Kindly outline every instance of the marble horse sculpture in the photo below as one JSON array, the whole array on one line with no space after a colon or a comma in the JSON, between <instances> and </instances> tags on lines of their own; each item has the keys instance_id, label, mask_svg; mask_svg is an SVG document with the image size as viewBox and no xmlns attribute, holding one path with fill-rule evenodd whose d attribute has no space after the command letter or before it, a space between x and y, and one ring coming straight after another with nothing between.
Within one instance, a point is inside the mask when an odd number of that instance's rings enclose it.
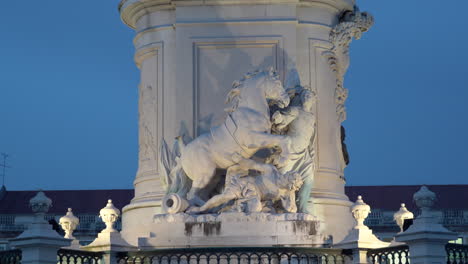
<instances>
[{"instance_id":1,"label":"marble horse sculpture","mask_svg":"<svg viewBox=\"0 0 468 264\"><path fill-rule=\"evenodd\" d=\"M269 104L275 103L281 108L287 107L291 99L284 89L277 73L272 69L265 71L256 71L245 75L240 81L236 81L227 96L226 103L231 103L232 107L225 110L228 114L222 124L212 127L209 132L202 134L186 145L179 136L178 145L172 154L164 141L161 147L163 168L162 173L168 187L168 193L175 193L189 200L190 204L202 206L210 191L205 189L212 187L216 169L226 169L237 163L232 156L239 155L247 159L253 156L258 150L268 148L280 148L279 163L285 162L289 156L289 139L282 135L274 135L270 133L271 129L270 112Z\"/></svg>"},{"instance_id":2,"label":"marble horse sculpture","mask_svg":"<svg viewBox=\"0 0 468 264\"><path fill-rule=\"evenodd\" d=\"M274 213L284 212L293 213L297 213L296 198L296 192L300 189L303 184L301 175L292 171L282 174L274 165L270 164L257 162L251 159L246 159L240 156L236 157L232 157L237 160L237 164L230 167L227 173L225 188L223 192L210 198L202 207L192 207L188 213L202 213L230 202L235 201L231 206L225 206L222 211L253 213L259 212ZM257 175L250 175L249 170L254 170L260 173Z\"/></svg>"}]
</instances>

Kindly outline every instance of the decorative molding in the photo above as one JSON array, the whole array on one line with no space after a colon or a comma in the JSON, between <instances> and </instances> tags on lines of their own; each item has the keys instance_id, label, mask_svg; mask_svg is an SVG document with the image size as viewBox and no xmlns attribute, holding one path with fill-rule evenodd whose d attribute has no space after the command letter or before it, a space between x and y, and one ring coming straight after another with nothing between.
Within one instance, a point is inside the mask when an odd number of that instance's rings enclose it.
<instances>
[{"instance_id":1,"label":"decorative molding","mask_svg":"<svg viewBox=\"0 0 468 264\"><path fill-rule=\"evenodd\" d=\"M308 38L309 46L308 44L309 58L309 87L318 94L318 85L316 76L318 76L317 69L317 57L321 55L324 50L328 50L332 48L332 44L328 41L322 40L323 39ZM316 116L316 132L314 140L314 150L315 148L314 164L317 164L315 170L316 175L320 172L325 172L319 167L320 163L320 145L318 144L320 136L320 129L317 129L320 127L319 123L320 121L318 117L319 115L318 105L316 103L314 113ZM342 178L342 172L338 173L332 173L337 174ZM326 173L331 173L327 171Z\"/></svg>"},{"instance_id":2,"label":"decorative molding","mask_svg":"<svg viewBox=\"0 0 468 264\"><path fill-rule=\"evenodd\" d=\"M120 13L122 21L131 28L135 29L137 21L143 16L160 10L170 10L175 8L171 0L122 0L119 4L118 9Z\"/></svg>"},{"instance_id":3,"label":"decorative molding","mask_svg":"<svg viewBox=\"0 0 468 264\"><path fill-rule=\"evenodd\" d=\"M158 56L159 53L162 48L162 42L154 42L145 45L141 47L135 52L134 59L135 63L138 68L141 68L141 65L143 61L153 56Z\"/></svg>"},{"instance_id":4,"label":"decorative molding","mask_svg":"<svg viewBox=\"0 0 468 264\"><path fill-rule=\"evenodd\" d=\"M154 59L156 70L156 83L143 83L139 85L139 165L137 177L150 174L157 175L157 173L147 173L149 172L158 171L158 144L163 135L164 100L163 63L163 42L155 42L144 46L138 50L135 55L135 62L139 68L143 67L143 61ZM148 80L142 80L142 82L148 82Z\"/></svg>"},{"instance_id":5,"label":"decorative molding","mask_svg":"<svg viewBox=\"0 0 468 264\"><path fill-rule=\"evenodd\" d=\"M275 50L274 54L272 54L274 62L274 66L280 73L284 69L283 52L281 49L281 37L275 36L258 36L254 37L228 37L232 40L224 40L227 38L221 38L225 41L221 41L218 39L208 39L198 38L194 40L193 45L193 89L193 133L194 137L198 136L198 132L200 96L200 87L199 83L200 67L200 51L203 49L222 49L245 48L274 48Z\"/></svg>"},{"instance_id":6,"label":"decorative molding","mask_svg":"<svg viewBox=\"0 0 468 264\"><path fill-rule=\"evenodd\" d=\"M368 31L374 22L374 18L369 14L365 12L361 13L357 7L355 7L354 11L347 11L342 14L339 23L331 30L329 38L333 46L330 50L325 51L322 55L326 58L332 71L336 76L336 81L335 98L337 118L339 123L343 122L346 118L345 102L348 96L348 90L343 86L344 76L349 65L349 46L353 38L356 39L361 39L362 33Z\"/></svg>"},{"instance_id":7,"label":"decorative molding","mask_svg":"<svg viewBox=\"0 0 468 264\"><path fill-rule=\"evenodd\" d=\"M167 30L174 30L175 28L175 24L163 24L165 25L161 25L149 27L141 30L137 32L133 40L134 47L135 46L136 46L139 39L143 37L144 35L155 32Z\"/></svg>"},{"instance_id":8,"label":"decorative molding","mask_svg":"<svg viewBox=\"0 0 468 264\"><path fill-rule=\"evenodd\" d=\"M136 185L146 181L151 181L158 180L159 182L159 171L155 169L151 170L146 170L143 172L139 173L137 177L135 177L133 184Z\"/></svg>"},{"instance_id":9,"label":"decorative molding","mask_svg":"<svg viewBox=\"0 0 468 264\"><path fill-rule=\"evenodd\" d=\"M317 170L317 172L322 173L337 175L338 177L343 178L344 174L343 175L343 171L330 168L323 167L319 167Z\"/></svg>"},{"instance_id":10,"label":"decorative molding","mask_svg":"<svg viewBox=\"0 0 468 264\"><path fill-rule=\"evenodd\" d=\"M157 137L157 129L155 129L154 120L152 118L157 110L157 104L156 100L158 97L158 88L154 89L151 85L140 85L139 88L139 171L143 168L148 167L144 164L151 163L156 160L158 155L157 148L155 140Z\"/></svg>"},{"instance_id":11,"label":"decorative molding","mask_svg":"<svg viewBox=\"0 0 468 264\"><path fill-rule=\"evenodd\" d=\"M333 12L338 13L347 10L352 10L354 1L350 0L206 0L202 1L186 0L121 0L118 8L123 22L131 28L136 28L137 21L142 17L151 13L162 10L174 10L178 6L192 6L215 5L257 5L290 4L295 4L302 7L313 7L326 8Z\"/></svg>"},{"instance_id":12,"label":"decorative molding","mask_svg":"<svg viewBox=\"0 0 468 264\"><path fill-rule=\"evenodd\" d=\"M306 27L316 27L326 29L332 29L331 25L309 21L298 20L294 19L261 19L253 20L249 19L229 20L209 21L179 22L172 24L165 24L144 28L137 32L133 40L133 44L136 46L139 39L140 39L147 34L155 32L163 31L168 30L174 30L178 27L199 26L213 26L226 25L247 26L258 25L281 24L297 24L297 26Z\"/></svg>"}]
</instances>

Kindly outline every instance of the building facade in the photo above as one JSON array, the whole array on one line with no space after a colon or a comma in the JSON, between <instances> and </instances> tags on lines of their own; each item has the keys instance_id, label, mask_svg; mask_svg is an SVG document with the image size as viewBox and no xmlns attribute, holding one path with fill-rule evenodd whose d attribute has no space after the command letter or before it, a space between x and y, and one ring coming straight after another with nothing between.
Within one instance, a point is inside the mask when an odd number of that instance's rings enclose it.
<instances>
[{"instance_id":1,"label":"building facade","mask_svg":"<svg viewBox=\"0 0 468 264\"><path fill-rule=\"evenodd\" d=\"M105 204L108 199L112 199L115 206L120 209L131 201L134 194L132 189L122 189L118 190L57 190L43 191L52 199L53 205L45 218L54 226L57 231L63 233L58 225L59 219L67 212L67 208L72 208L75 216L79 218L80 223L74 233L82 245L90 243L105 226L99 217L99 211ZM365 223L370 227L379 238L385 241L391 241L395 235L399 232L399 228L393 219L394 213L398 211L401 203L405 203L408 210L414 213L415 217L420 213L413 202L412 195L421 187L416 185L406 186L346 186L346 193L351 201L355 201L358 195L362 196L371 207L371 212ZM468 244L468 185L429 185L428 187L436 193L438 199L436 203L434 212L438 218L440 223L452 231L458 233L458 239L456 243ZM8 191L4 186L0 191L0 250L8 249L8 240L17 236L26 229L33 217L29 205L29 201L38 191ZM121 228L120 219L117 223L117 229Z\"/></svg>"}]
</instances>

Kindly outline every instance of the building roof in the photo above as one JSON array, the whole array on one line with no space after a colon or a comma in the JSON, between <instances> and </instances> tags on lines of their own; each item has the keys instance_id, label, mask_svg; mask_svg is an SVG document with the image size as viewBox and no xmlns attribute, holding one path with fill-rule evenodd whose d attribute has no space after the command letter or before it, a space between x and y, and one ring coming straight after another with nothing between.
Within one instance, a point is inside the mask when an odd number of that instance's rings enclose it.
<instances>
[{"instance_id":1,"label":"building roof","mask_svg":"<svg viewBox=\"0 0 468 264\"><path fill-rule=\"evenodd\" d=\"M48 213L53 214L64 215L70 206L75 214L99 214L100 209L106 206L108 199L112 199L114 206L120 209L129 203L134 195L134 189L115 189L111 190L42 190L52 201L52 206ZM0 214L32 214L31 208L29 206L29 200L36 195L37 191L6 191L3 198L0 201Z\"/></svg>"},{"instance_id":2,"label":"building roof","mask_svg":"<svg viewBox=\"0 0 468 264\"><path fill-rule=\"evenodd\" d=\"M47 196L52 200L53 204L48 213L60 215L66 213L68 207L72 207L75 214L99 214L100 209L105 207L108 199L112 199L115 206L120 209L129 204L134 195L134 189L113 189L109 190L56 190L44 191ZM346 186L345 190L347 195L351 201L355 201L358 195L362 195L365 202L370 205L372 209L379 209L391 211L396 211L400 208L400 203L406 203L407 208L412 211L417 210L412 198L414 193L418 191L421 185L395 185L393 186ZM468 185L427 185L430 190L436 193L438 199L435 204L435 208L453 209L468 209ZM29 206L29 200L36 195L37 191L12 191L2 190L4 193L0 197L0 214L31 214L32 212Z\"/></svg>"},{"instance_id":3,"label":"building roof","mask_svg":"<svg viewBox=\"0 0 468 264\"><path fill-rule=\"evenodd\" d=\"M395 185L391 186L346 186L345 191L351 201L355 201L358 195L362 196L364 201L372 207L370 208L392 211L398 211L401 203L405 203L407 208L411 211L416 210L417 208L413 201L413 194L420 189L421 185ZM434 208L455 209L468 209L468 185L426 185L429 189L436 194L437 200L434 205Z\"/></svg>"}]
</instances>

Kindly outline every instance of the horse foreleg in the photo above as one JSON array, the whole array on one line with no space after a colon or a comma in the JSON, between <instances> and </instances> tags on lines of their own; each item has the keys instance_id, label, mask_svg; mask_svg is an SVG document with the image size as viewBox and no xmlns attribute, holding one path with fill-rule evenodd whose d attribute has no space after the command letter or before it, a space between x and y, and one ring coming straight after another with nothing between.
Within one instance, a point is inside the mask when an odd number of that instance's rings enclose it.
<instances>
[{"instance_id":1,"label":"horse foreleg","mask_svg":"<svg viewBox=\"0 0 468 264\"><path fill-rule=\"evenodd\" d=\"M203 206L205 203L205 201L201 199L198 195L198 193L201 189L202 188L197 188L192 186L192 187L189 192L188 191L187 198L188 200L190 205L201 206Z\"/></svg>"},{"instance_id":2,"label":"horse foreleg","mask_svg":"<svg viewBox=\"0 0 468 264\"><path fill-rule=\"evenodd\" d=\"M213 177L213 176L215 172L215 168L213 167L210 171L212 172L204 173L207 172L207 168L200 174L193 177L192 187L191 188L187 195L187 200L188 198L190 205L202 206L206 203L205 202L200 196L200 191L204 190L208 185Z\"/></svg>"}]
</instances>

